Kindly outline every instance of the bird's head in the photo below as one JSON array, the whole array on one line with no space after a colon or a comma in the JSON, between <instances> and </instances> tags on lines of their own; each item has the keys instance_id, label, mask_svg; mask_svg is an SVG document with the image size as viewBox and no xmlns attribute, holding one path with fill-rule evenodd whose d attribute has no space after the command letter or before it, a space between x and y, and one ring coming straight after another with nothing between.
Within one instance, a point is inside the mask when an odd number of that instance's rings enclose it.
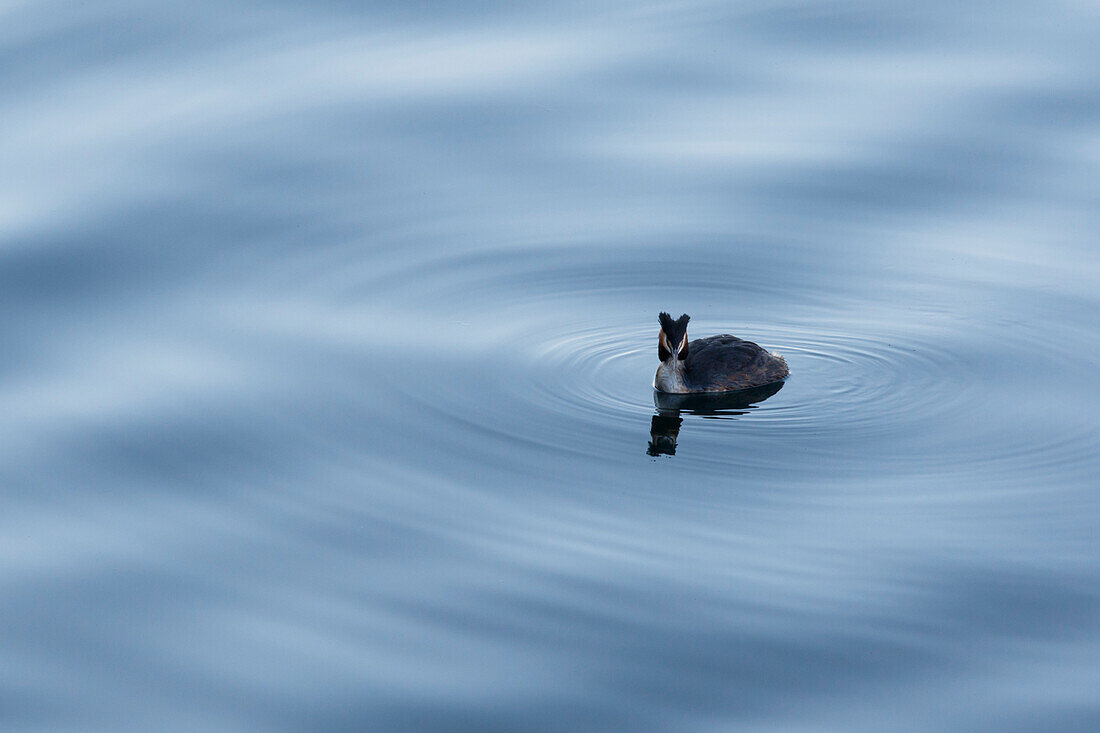
<instances>
[{"instance_id":1,"label":"bird's head","mask_svg":"<svg viewBox=\"0 0 1100 733\"><path fill-rule=\"evenodd\" d=\"M659 343L658 350L659 358L662 363L670 360L674 364L677 359L681 361L686 360L688 353L687 324L691 318L686 314L681 315L679 319L674 320L668 313L661 312L658 319L661 327L659 335Z\"/></svg>"}]
</instances>

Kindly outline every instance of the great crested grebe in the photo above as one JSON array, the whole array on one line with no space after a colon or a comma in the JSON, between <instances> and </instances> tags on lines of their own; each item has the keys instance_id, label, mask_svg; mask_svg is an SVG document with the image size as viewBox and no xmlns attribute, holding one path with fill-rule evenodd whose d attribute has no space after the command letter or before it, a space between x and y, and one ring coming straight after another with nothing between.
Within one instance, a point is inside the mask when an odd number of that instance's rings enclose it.
<instances>
[{"instance_id":1,"label":"great crested grebe","mask_svg":"<svg viewBox=\"0 0 1100 733\"><path fill-rule=\"evenodd\" d=\"M725 334L687 341L687 327L690 317L685 314L675 320L667 313L661 312L658 319L661 326L658 352L661 363L654 378L654 389L667 393L688 393L721 392L746 389L780 381L789 375L788 365L781 356L769 352L755 343Z\"/></svg>"}]
</instances>

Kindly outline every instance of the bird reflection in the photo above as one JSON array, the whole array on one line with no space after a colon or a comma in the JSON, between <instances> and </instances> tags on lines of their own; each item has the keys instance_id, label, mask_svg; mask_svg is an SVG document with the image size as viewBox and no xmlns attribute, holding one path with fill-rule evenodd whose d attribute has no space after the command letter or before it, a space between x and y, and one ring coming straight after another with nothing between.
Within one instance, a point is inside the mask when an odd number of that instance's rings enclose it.
<instances>
[{"instance_id":1,"label":"bird reflection","mask_svg":"<svg viewBox=\"0 0 1100 733\"><path fill-rule=\"evenodd\" d=\"M714 419L724 419L746 414L755 404L763 401L775 394L783 387L784 381L743 390L717 393L673 394L654 391L654 402L656 409L651 421L651 438L647 451L649 456L675 455L679 432L683 422L682 413Z\"/></svg>"}]
</instances>

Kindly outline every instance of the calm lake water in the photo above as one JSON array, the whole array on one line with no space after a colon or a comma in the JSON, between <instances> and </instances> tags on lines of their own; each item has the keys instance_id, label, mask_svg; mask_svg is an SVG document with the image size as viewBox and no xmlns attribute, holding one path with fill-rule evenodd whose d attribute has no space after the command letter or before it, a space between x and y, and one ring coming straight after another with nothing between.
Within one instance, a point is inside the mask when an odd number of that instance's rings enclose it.
<instances>
[{"instance_id":1,"label":"calm lake water","mask_svg":"<svg viewBox=\"0 0 1100 733\"><path fill-rule=\"evenodd\" d=\"M1100 730L1100 10L1092 3L571 2L519 7L505 3L8 2L1 11L0 332L0 727L6 730L543 731ZM690 313L692 337L731 332L784 354L793 374L780 391L726 404L657 409L652 389L659 310Z\"/></svg>"}]
</instances>

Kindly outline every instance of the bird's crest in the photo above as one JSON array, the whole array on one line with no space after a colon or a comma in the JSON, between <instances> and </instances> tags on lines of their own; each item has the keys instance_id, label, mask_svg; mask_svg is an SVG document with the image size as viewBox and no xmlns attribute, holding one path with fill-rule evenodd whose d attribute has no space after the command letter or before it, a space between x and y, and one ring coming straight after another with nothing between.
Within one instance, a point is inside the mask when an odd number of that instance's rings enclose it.
<instances>
[{"instance_id":1,"label":"bird's crest","mask_svg":"<svg viewBox=\"0 0 1100 733\"><path fill-rule=\"evenodd\" d=\"M690 316L683 314L679 318L674 320L668 313L663 312L659 314L658 320L670 343L677 344L681 341L686 331Z\"/></svg>"}]
</instances>

